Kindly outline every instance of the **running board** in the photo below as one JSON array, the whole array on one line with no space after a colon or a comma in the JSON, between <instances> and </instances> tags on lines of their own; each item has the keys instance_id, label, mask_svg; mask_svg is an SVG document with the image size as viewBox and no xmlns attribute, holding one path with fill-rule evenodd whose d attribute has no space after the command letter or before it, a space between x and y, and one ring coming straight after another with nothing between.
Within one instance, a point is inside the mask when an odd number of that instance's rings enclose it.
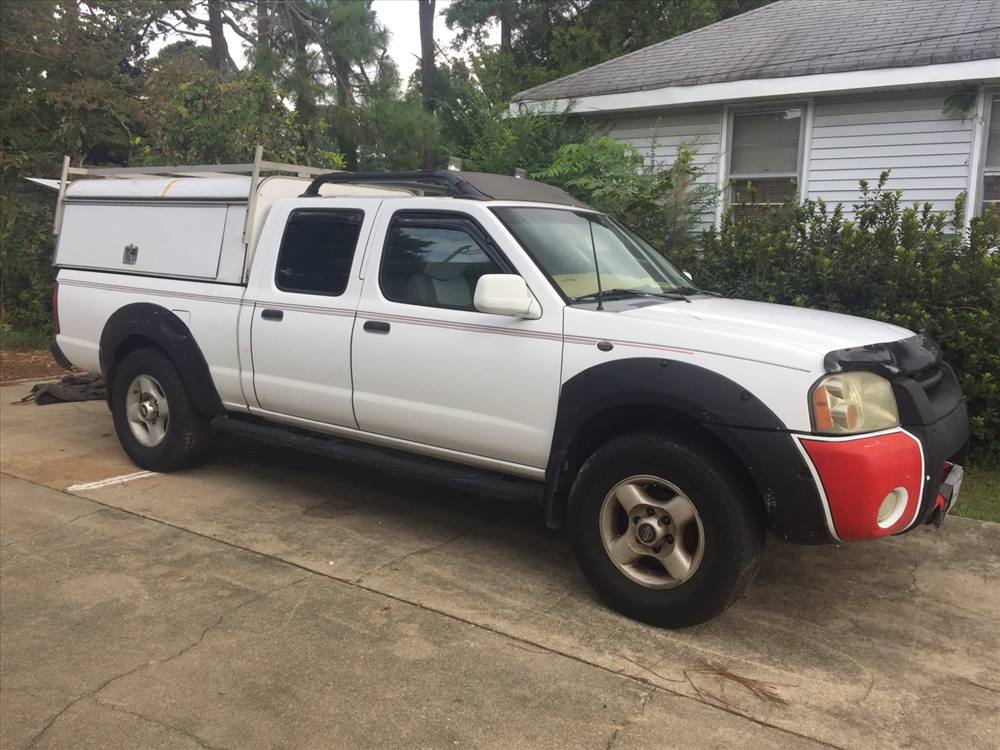
<instances>
[{"instance_id":1,"label":"running board","mask_svg":"<svg viewBox=\"0 0 1000 750\"><path fill-rule=\"evenodd\" d=\"M220 431L379 470L395 476L417 478L466 490L482 496L518 502L541 502L543 498L544 484L540 482L425 456L407 453L366 443L352 441L303 430L231 417L219 416L212 419L211 426Z\"/></svg>"}]
</instances>

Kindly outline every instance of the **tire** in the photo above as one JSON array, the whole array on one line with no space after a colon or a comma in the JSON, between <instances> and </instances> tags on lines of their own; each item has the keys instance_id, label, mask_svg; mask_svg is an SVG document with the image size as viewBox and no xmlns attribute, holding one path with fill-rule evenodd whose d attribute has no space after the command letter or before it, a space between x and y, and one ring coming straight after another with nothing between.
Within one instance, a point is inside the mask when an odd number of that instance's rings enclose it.
<instances>
[{"instance_id":1,"label":"tire","mask_svg":"<svg viewBox=\"0 0 1000 750\"><path fill-rule=\"evenodd\" d=\"M178 370L168 357L156 349L144 348L129 353L116 368L112 384L112 411L116 432L124 451L135 464L144 469L162 472L188 467L198 462L207 452L211 431L208 420L196 411L187 388ZM147 404L146 420L137 410L142 408L143 403ZM164 400L167 406L166 413L161 413Z\"/></svg>"},{"instance_id":2,"label":"tire","mask_svg":"<svg viewBox=\"0 0 1000 750\"><path fill-rule=\"evenodd\" d=\"M620 436L601 447L582 465L570 493L568 520L571 540L582 573L611 608L633 619L670 629L703 623L722 612L737 599L756 574L764 546L765 528L762 510L747 484L726 465L726 461L709 446L685 436L646 432Z\"/></svg>"}]
</instances>

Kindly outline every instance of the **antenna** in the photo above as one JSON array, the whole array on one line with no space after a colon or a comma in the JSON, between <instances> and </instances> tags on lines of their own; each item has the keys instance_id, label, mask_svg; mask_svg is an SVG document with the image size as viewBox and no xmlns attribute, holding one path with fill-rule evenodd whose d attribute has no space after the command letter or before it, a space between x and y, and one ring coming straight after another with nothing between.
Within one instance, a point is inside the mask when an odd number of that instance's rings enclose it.
<instances>
[{"instance_id":1,"label":"antenna","mask_svg":"<svg viewBox=\"0 0 1000 750\"><path fill-rule=\"evenodd\" d=\"M593 220L587 217L590 233L597 285L597 311L603 311L603 293L595 242L593 230Z\"/></svg>"}]
</instances>

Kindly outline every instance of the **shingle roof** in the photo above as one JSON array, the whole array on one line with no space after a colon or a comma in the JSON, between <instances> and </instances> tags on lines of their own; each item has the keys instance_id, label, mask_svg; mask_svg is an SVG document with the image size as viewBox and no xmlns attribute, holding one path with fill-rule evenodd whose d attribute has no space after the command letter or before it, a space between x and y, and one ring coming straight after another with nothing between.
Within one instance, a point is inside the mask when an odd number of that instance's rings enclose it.
<instances>
[{"instance_id":1,"label":"shingle roof","mask_svg":"<svg viewBox=\"0 0 1000 750\"><path fill-rule=\"evenodd\" d=\"M1000 0L780 0L780 1L642 49L516 94L513 101L534 101L732 81L959 62L1000 57Z\"/></svg>"}]
</instances>

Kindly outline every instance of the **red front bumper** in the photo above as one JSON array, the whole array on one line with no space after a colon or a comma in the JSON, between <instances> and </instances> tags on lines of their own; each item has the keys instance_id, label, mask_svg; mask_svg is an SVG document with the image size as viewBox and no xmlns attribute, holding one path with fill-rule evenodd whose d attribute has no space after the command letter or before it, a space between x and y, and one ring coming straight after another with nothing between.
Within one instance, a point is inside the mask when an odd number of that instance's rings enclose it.
<instances>
[{"instance_id":1,"label":"red front bumper","mask_svg":"<svg viewBox=\"0 0 1000 750\"><path fill-rule=\"evenodd\" d=\"M796 439L817 484L831 532L840 541L856 541L874 539L902 532L914 524L920 510L925 474L923 449L919 440L904 429L897 428L886 432L841 438L800 435Z\"/></svg>"}]
</instances>

